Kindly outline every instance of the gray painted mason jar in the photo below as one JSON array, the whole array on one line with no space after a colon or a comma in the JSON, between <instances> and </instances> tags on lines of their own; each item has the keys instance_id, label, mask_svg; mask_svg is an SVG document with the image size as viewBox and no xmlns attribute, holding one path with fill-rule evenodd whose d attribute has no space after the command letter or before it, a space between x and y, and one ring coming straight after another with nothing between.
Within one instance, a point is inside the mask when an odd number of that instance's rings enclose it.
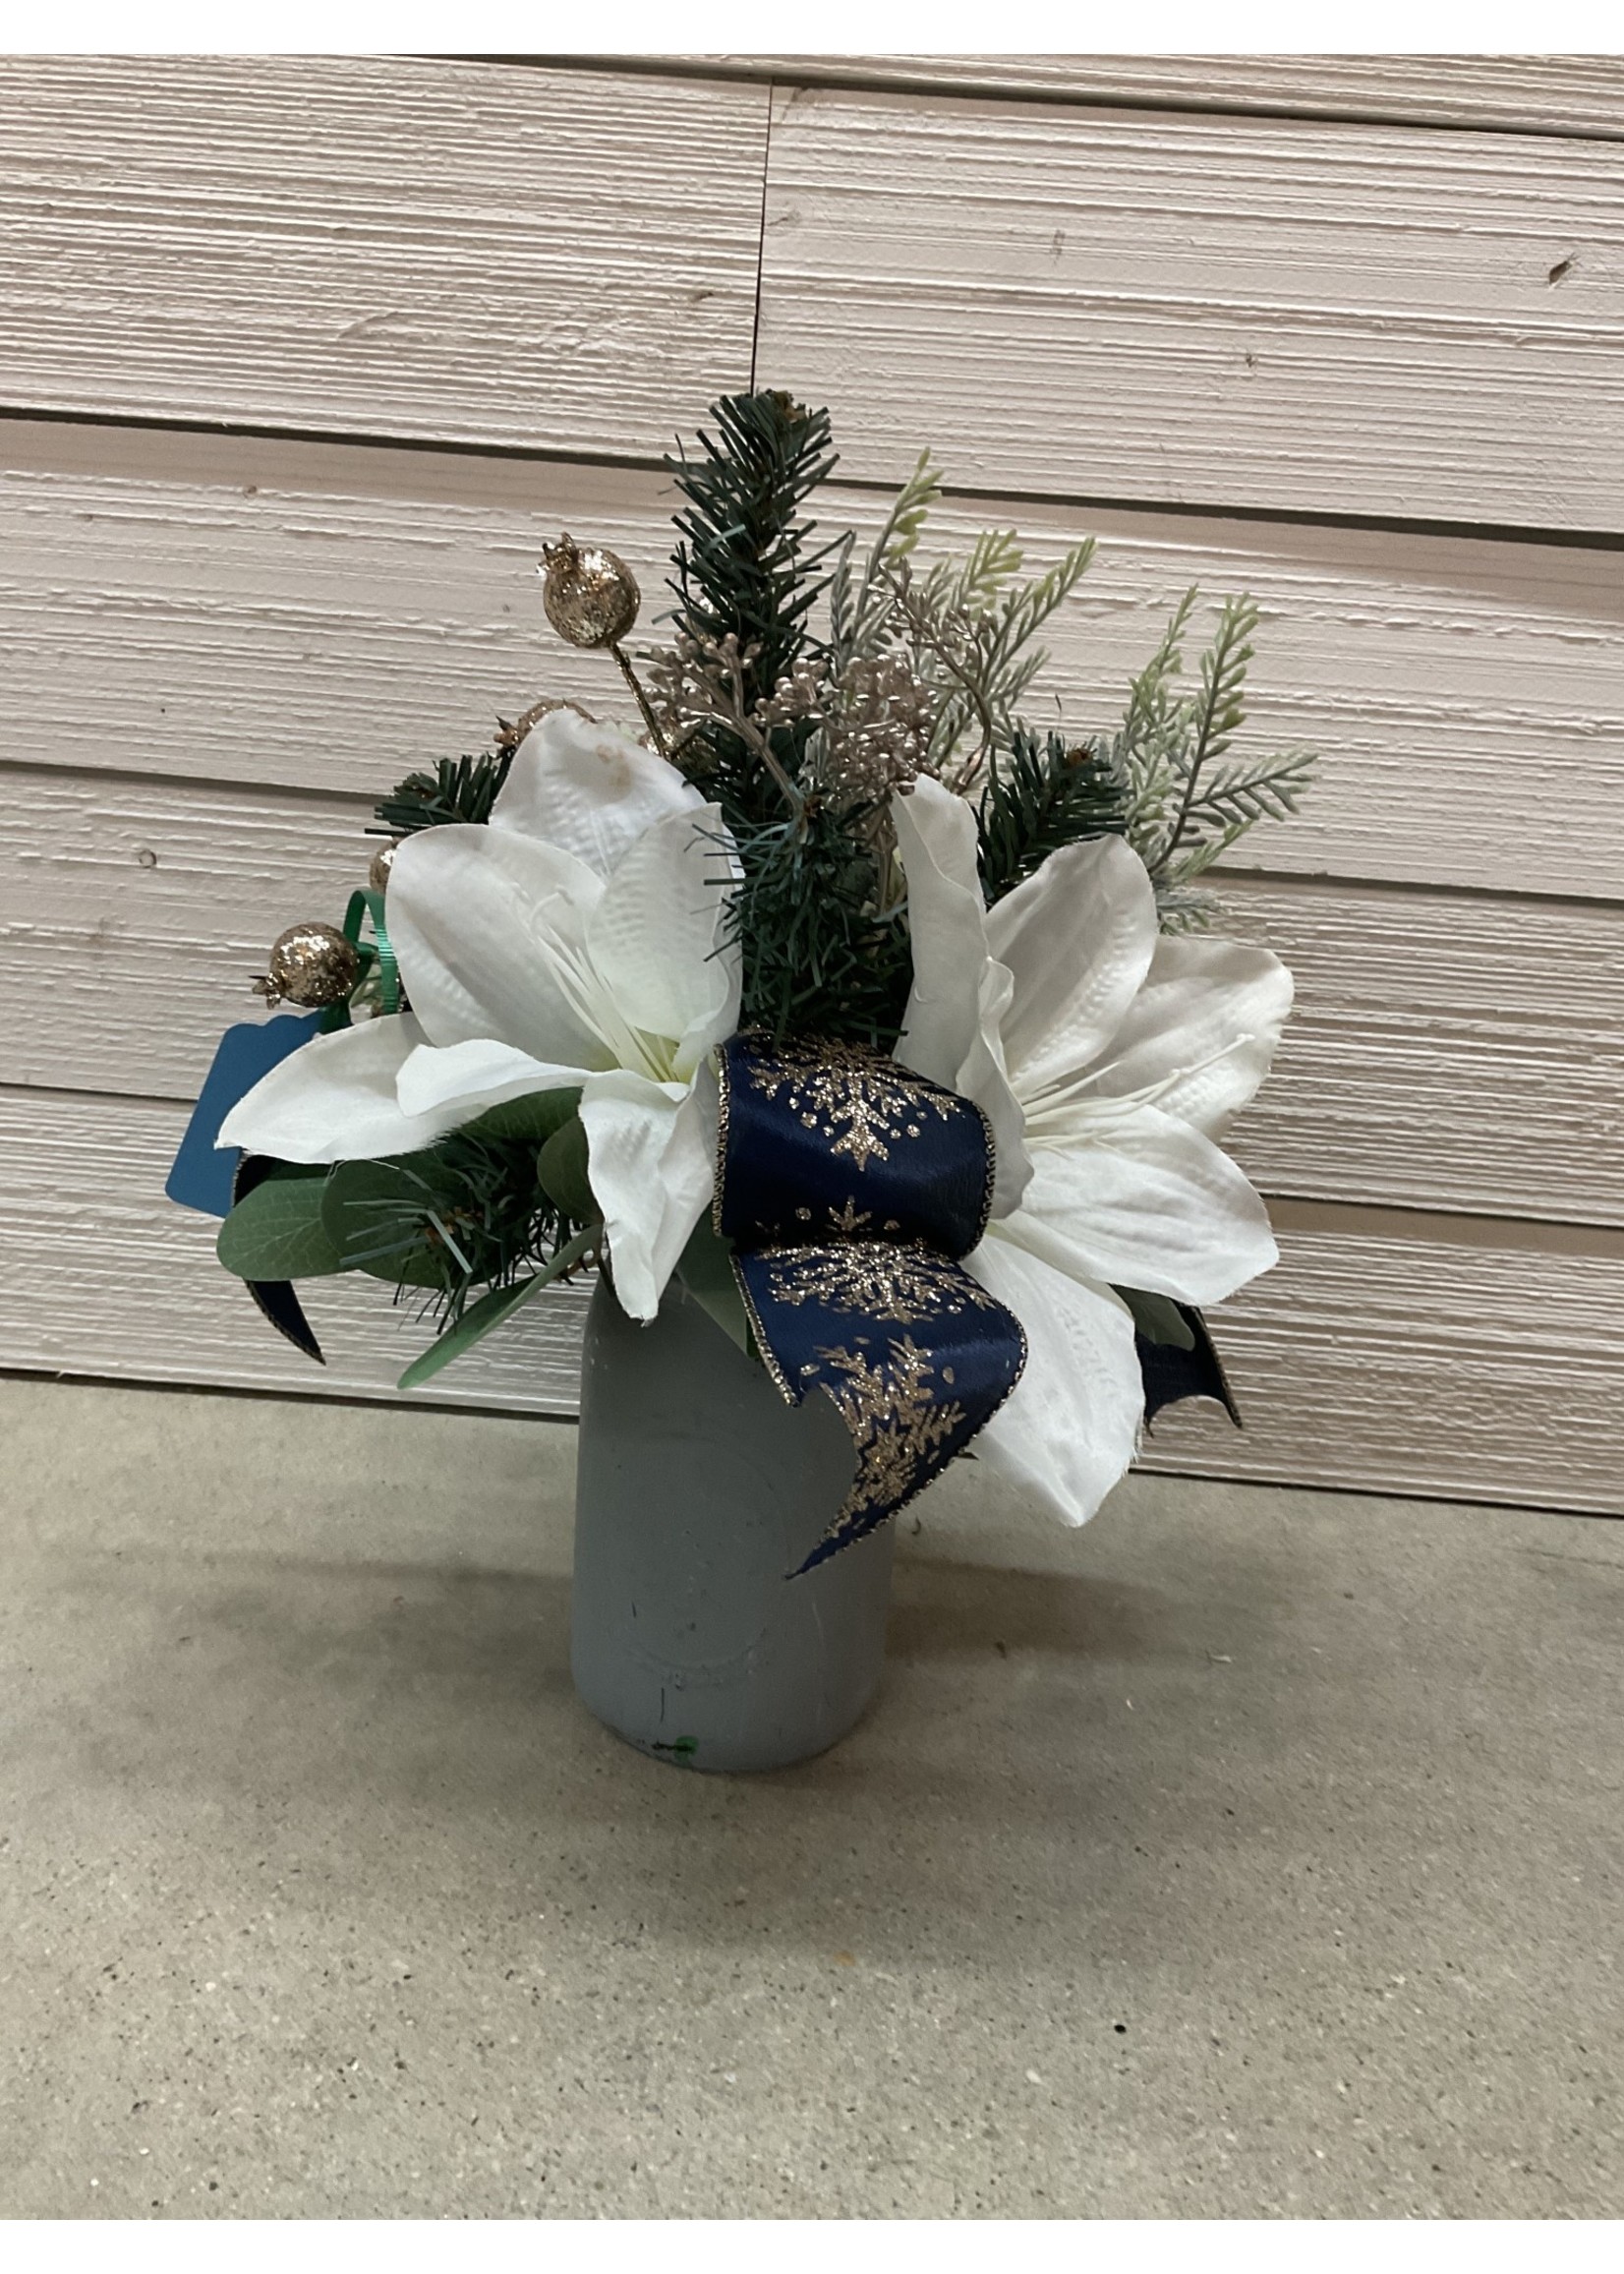
<instances>
[{"instance_id":1,"label":"gray painted mason jar","mask_svg":"<svg viewBox=\"0 0 1624 2274\"><path fill-rule=\"evenodd\" d=\"M743 1353L673 1279L652 1323L630 1321L602 1278L591 1301L584 1342L571 1628L573 1680L585 1704L609 1727L651 1757L701 1771L735 1772L781 1768L823 1752L848 1731L870 1702L882 1670L895 1538L892 1523L802 1576L791 1577L828 1528L852 1481L853 1451L841 1420L822 1394L787 1407L763 1369Z\"/></svg>"}]
</instances>

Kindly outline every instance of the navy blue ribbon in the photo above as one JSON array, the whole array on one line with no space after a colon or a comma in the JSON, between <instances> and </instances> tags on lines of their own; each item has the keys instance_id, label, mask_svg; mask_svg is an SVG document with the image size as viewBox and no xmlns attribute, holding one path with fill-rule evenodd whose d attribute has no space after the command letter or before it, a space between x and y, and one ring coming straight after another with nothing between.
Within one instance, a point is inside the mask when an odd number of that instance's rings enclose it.
<instances>
[{"instance_id":1,"label":"navy blue ribbon","mask_svg":"<svg viewBox=\"0 0 1624 2274\"><path fill-rule=\"evenodd\" d=\"M1025 1339L1018 1320L961 1266L985 1231L993 1181L993 1139L979 1108L878 1054L849 1044L806 1040L779 1044L737 1035L722 1050L722 1125L714 1225L734 1247L734 1270L765 1362L785 1400L798 1404L812 1386L831 1397L851 1434L857 1466L851 1488L803 1571L870 1533L920 1492L975 1435L1011 1393L1025 1362Z\"/></svg>"}]
</instances>

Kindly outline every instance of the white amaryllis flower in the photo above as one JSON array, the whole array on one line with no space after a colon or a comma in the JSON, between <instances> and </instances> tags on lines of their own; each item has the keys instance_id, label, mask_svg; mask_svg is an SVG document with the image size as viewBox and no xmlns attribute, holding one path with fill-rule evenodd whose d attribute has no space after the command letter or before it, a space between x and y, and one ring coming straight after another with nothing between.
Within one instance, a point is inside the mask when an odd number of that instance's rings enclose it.
<instances>
[{"instance_id":1,"label":"white amaryllis flower","mask_svg":"<svg viewBox=\"0 0 1624 2274\"><path fill-rule=\"evenodd\" d=\"M317 1038L281 1062L226 1117L218 1141L300 1164L371 1158L419 1150L496 1104L533 1092L580 1087L593 1193L602 1210L616 1294L630 1315L652 1319L674 1263L712 1195L716 1101L705 1090L707 1053L736 1027L740 982L739 953L725 937L729 856L720 818L673 767L620 731L562 708L547 715L522 744L487 826L448 825L415 833L396 849L387 891L387 925L412 1010Z\"/></svg>"},{"instance_id":2,"label":"white amaryllis flower","mask_svg":"<svg viewBox=\"0 0 1624 2274\"><path fill-rule=\"evenodd\" d=\"M1292 1001L1291 973L1268 952L1226 940L1160 934L1153 889L1142 862L1119 837L1070 845L987 911L978 881L974 817L961 798L925 777L892 806L905 872L915 980L898 1059L983 1106L999 1148L992 1222L966 1267L1022 1321L1030 1351L1021 1382L975 1441L978 1457L1038 1494L1068 1523L1084 1523L1133 1459L1144 1405L1131 1318L1113 1284L1201 1305L1220 1301L1278 1259L1265 1209L1247 1178L1214 1141L1261 1083Z\"/></svg>"}]
</instances>

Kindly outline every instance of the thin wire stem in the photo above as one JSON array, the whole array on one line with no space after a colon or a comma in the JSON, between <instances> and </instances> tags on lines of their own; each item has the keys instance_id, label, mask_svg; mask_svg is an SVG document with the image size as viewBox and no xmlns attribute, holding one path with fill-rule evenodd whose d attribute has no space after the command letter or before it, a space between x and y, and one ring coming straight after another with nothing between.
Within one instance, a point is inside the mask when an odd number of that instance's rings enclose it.
<instances>
[{"instance_id":1,"label":"thin wire stem","mask_svg":"<svg viewBox=\"0 0 1624 2274\"><path fill-rule=\"evenodd\" d=\"M608 648L621 671L635 699L655 746L663 757L669 758L670 752L652 707L623 649L618 642L609 642Z\"/></svg>"}]
</instances>

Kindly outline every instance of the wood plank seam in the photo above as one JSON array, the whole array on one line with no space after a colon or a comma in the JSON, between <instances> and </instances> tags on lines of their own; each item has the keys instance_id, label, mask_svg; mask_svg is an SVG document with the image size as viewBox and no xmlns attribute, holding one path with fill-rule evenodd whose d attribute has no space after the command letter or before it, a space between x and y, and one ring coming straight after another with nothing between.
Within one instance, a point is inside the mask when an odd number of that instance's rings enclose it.
<instances>
[{"instance_id":1,"label":"wood plank seam","mask_svg":"<svg viewBox=\"0 0 1624 2274\"><path fill-rule=\"evenodd\" d=\"M749 390L754 393L758 387L757 373L761 333L769 204L771 188L771 159L774 117L774 83L769 79L766 88L766 121L764 137L754 300L750 340Z\"/></svg>"},{"instance_id":2,"label":"wood plank seam","mask_svg":"<svg viewBox=\"0 0 1624 2274\"><path fill-rule=\"evenodd\" d=\"M1459 1244L1523 1249L1533 1253L1572 1254L1624 1261L1624 1228L1582 1219L1513 1216L1472 1209L1378 1200L1331 1200L1319 1195L1291 1193L1271 1186L1263 1191L1276 1230L1332 1230L1356 1238L1375 1229L1388 1238L1433 1244L1446 1238ZM171 1091L99 1090L85 1086L0 1079L0 1101L53 1103L134 1113L187 1109L194 1100Z\"/></svg>"},{"instance_id":3,"label":"wood plank seam","mask_svg":"<svg viewBox=\"0 0 1624 2274\"><path fill-rule=\"evenodd\" d=\"M12 656L9 753L56 766L377 794L379 724L394 718L409 687L413 730L389 736L388 769L486 745L493 712L552 691L563 662L546 643L533 574L538 530L584 516L629 559L658 609L669 547L669 502L650 477L564 467L525 475L413 454L135 436L116 453L68 429L18 426L0 491L0 638ZM971 512L950 501L938 517L932 546L960 547L990 520L1016 527L1037 569L1086 526L1100 541L1091 574L1047 632L1046 685L1078 730L1107 723L1185 587L1251 591L1265 616L1249 732L1255 743L1305 744L1323 752L1320 781L1298 825L1263 828L1229 857L1233 868L1613 899L1619 888L1613 827L1624 777L1624 584L1615 555L1452 540L1414 541L1320 529L1258 536L1213 520L1078 515L1062 506ZM1502 779L1549 782L1554 797L1523 817L1514 860L1499 814ZM568 691L617 717L611 669L582 658ZM869 527L877 501L840 486L825 510ZM74 689L99 690L88 711Z\"/></svg>"},{"instance_id":4,"label":"wood plank seam","mask_svg":"<svg viewBox=\"0 0 1624 2274\"><path fill-rule=\"evenodd\" d=\"M1624 531L1345 510L1253 506L1218 498L1167 498L1059 488L1042 492L949 481L942 486L943 504L1063 508L1079 513L1127 514L1286 528L1334 529L1420 538L1441 538L1603 553L1624 552ZM283 443L309 448L414 452L445 460L458 458L659 475L667 471L664 455L417 436L385 430L302 428L296 425L114 413L0 403L0 430L9 425L96 429ZM881 500L896 495L897 483L841 470L841 489ZM755 384L761 307L758 298L752 343L751 385Z\"/></svg>"},{"instance_id":5,"label":"wood plank seam","mask_svg":"<svg viewBox=\"0 0 1624 2274\"><path fill-rule=\"evenodd\" d=\"M1050 85L1015 86L991 76L946 78L930 68L933 58L852 58L788 55L759 58L665 56L509 55L459 58L512 67L632 72L771 85L824 86L858 92L939 95L950 92L1008 102L1167 112L1172 115L1283 119L1316 125L1384 126L1402 124L1432 133L1473 132L1605 142L1624 140L1624 121L1557 124L1552 118L1498 118L1488 115L1448 117L1439 111L1402 110L1350 103L1295 101L1264 95L1200 98L1167 87L1159 91L1136 91L1127 87L1066 89ZM1567 59L1539 57L1531 62L1558 62ZM1469 59L1449 56L1441 61L1459 63ZM980 60L954 56L953 62Z\"/></svg>"},{"instance_id":6,"label":"wood plank seam","mask_svg":"<svg viewBox=\"0 0 1624 2274\"><path fill-rule=\"evenodd\" d=\"M1441 897L1479 904L1507 904L1511 909L1542 907L1585 909L1624 908L1624 888L1618 894L1567 892L1471 882L1365 875L1344 866L1320 874L1260 865L1245 868L1219 861L1206 874L1206 881L1216 892L1237 884L1287 887L1304 894L1347 888L1403 899ZM202 799L233 797L260 787L232 777L192 774L180 778L156 768L118 768L117 780L128 787L172 788L179 780ZM280 800L327 808L348 805L361 832L365 835L377 801L371 793L279 781L273 786ZM0 778L42 778L81 783L87 777L85 765L68 758L15 757L0 751Z\"/></svg>"}]
</instances>

